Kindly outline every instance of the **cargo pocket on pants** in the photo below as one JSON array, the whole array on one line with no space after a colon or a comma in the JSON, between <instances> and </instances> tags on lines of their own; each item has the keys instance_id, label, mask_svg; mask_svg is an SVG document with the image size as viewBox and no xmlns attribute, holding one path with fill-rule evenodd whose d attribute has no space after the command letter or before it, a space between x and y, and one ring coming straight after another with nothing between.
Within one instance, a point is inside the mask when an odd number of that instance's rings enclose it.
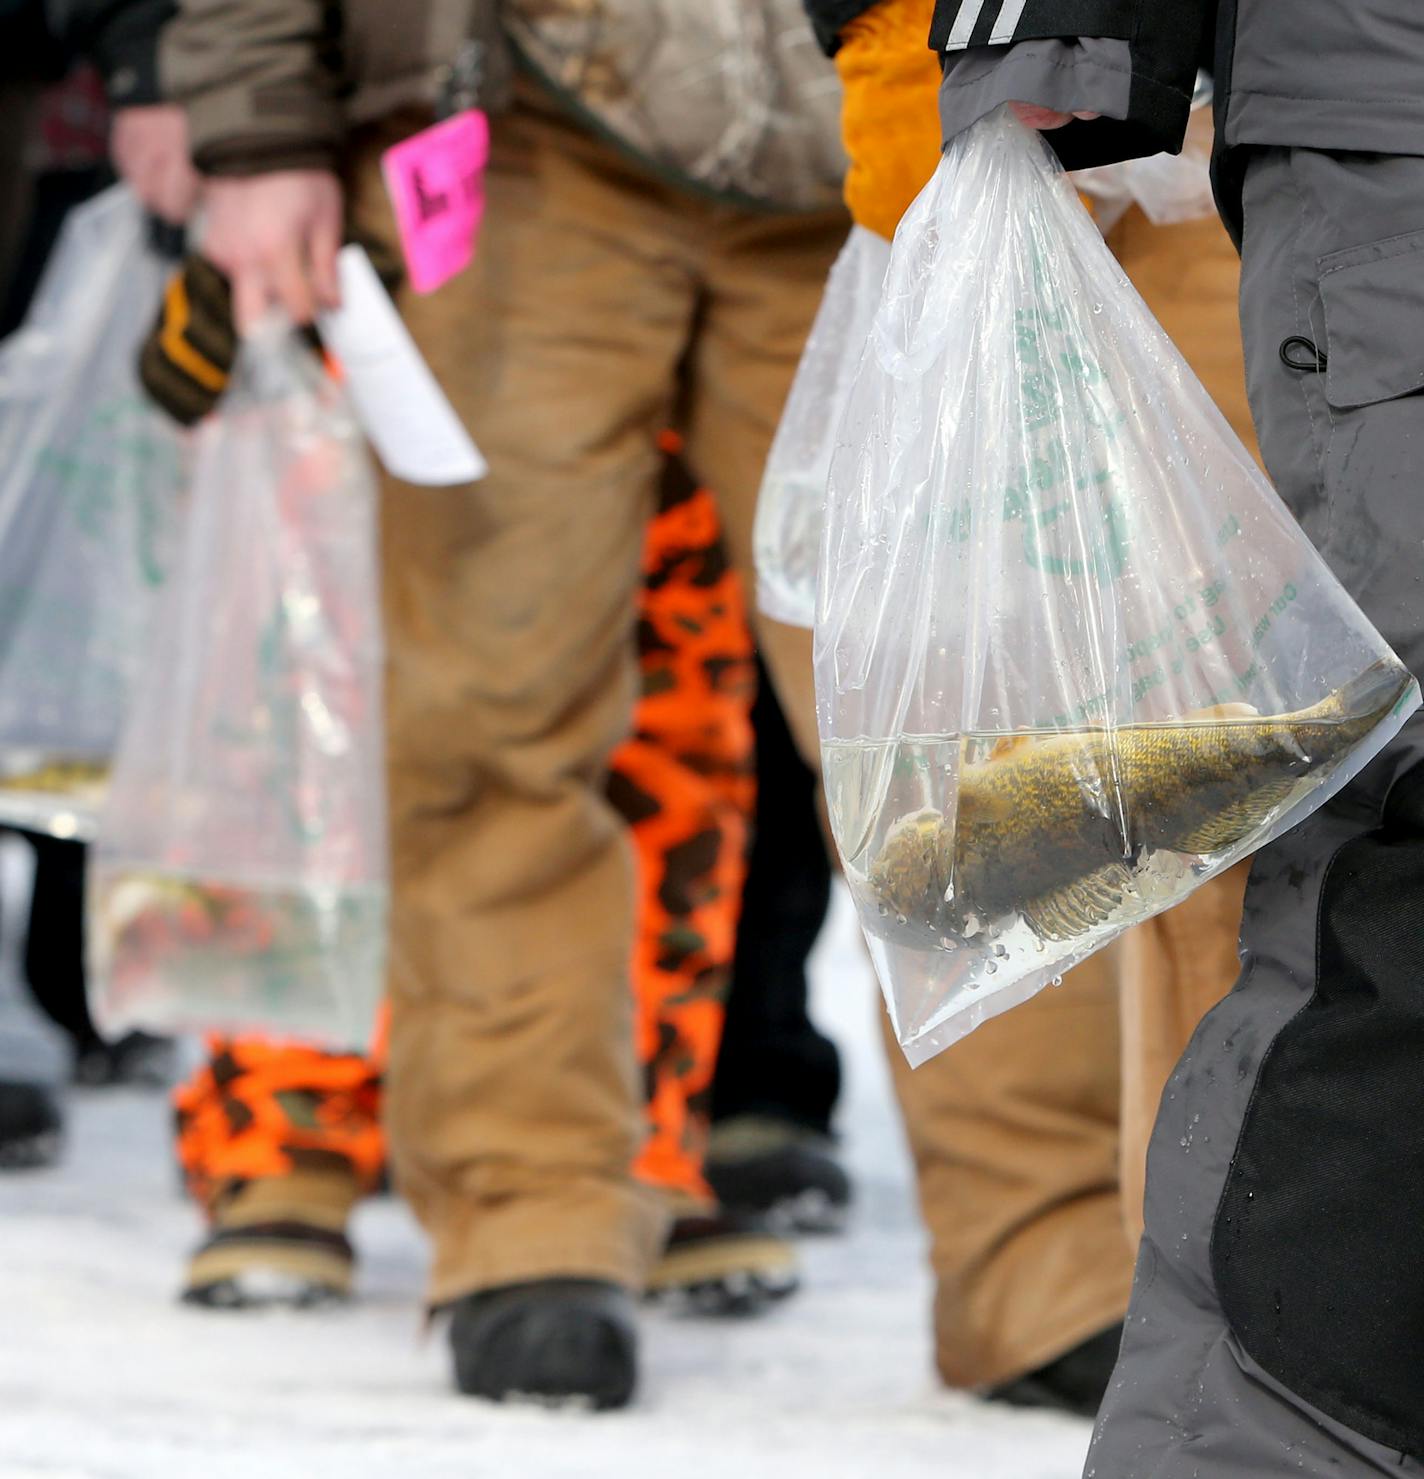
<instances>
[{"instance_id":1,"label":"cargo pocket on pants","mask_svg":"<svg viewBox=\"0 0 1424 1479\"><path fill-rule=\"evenodd\" d=\"M1416 393L1424 387L1424 230L1406 233L1324 256L1318 260L1320 296L1324 313L1325 341L1319 348L1325 374L1325 394L1330 405L1337 410L1350 410Z\"/></svg>"}]
</instances>

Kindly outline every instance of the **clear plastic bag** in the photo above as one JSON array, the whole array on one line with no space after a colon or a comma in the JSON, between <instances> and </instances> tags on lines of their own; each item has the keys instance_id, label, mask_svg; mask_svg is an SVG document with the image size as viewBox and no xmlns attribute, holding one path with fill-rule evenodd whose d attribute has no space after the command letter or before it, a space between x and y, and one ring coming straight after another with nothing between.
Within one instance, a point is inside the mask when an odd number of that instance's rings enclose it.
<instances>
[{"instance_id":1,"label":"clear plastic bag","mask_svg":"<svg viewBox=\"0 0 1424 1479\"><path fill-rule=\"evenodd\" d=\"M1047 147L1002 109L955 140L899 230L870 342L847 407L829 485L814 655L827 797L836 840L901 1044L916 1063L1035 992L1128 927L1163 909L1310 813L1376 754L1419 703L1419 689L1314 550L1125 277Z\"/></svg>"},{"instance_id":2,"label":"clear plastic bag","mask_svg":"<svg viewBox=\"0 0 1424 1479\"><path fill-rule=\"evenodd\" d=\"M117 187L76 209L69 217L25 324L0 346L0 820L65 837L91 836L129 691L142 658L159 591L171 561L182 475L181 434L145 400L135 372L138 350L156 315L169 266L148 248L146 215L134 196Z\"/></svg>"},{"instance_id":3,"label":"clear plastic bag","mask_svg":"<svg viewBox=\"0 0 1424 1479\"><path fill-rule=\"evenodd\" d=\"M341 391L294 335L273 329L245 342L222 408L197 433L193 494L180 556L120 747L90 872L89 939L97 1019L106 1030L256 1029L352 1047L366 1047L382 991L387 884L375 484L363 441Z\"/></svg>"},{"instance_id":4,"label":"clear plastic bag","mask_svg":"<svg viewBox=\"0 0 1424 1479\"><path fill-rule=\"evenodd\" d=\"M816 583L826 487L839 421L876 310L890 254L890 243L874 232L856 225L832 267L821 304L811 330L769 454L758 497L753 539L757 581L757 606L764 614L787 624L809 628L814 624Z\"/></svg>"},{"instance_id":5,"label":"clear plastic bag","mask_svg":"<svg viewBox=\"0 0 1424 1479\"><path fill-rule=\"evenodd\" d=\"M1075 172L1074 183L1095 201L1095 219L1105 235L1133 203L1137 204L1154 225L1170 225L1214 216L1215 210L1210 174L1213 139L1211 104L1214 89L1209 75L1199 74L1192 105L1192 112L1182 150L1176 155L1164 153Z\"/></svg>"}]
</instances>

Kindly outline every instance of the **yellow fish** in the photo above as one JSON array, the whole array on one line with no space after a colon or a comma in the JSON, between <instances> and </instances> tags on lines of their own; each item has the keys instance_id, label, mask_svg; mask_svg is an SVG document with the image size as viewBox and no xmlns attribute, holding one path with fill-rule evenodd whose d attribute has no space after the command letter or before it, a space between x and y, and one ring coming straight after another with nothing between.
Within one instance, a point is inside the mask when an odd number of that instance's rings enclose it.
<instances>
[{"instance_id":1,"label":"yellow fish","mask_svg":"<svg viewBox=\"0 0 1424 1479\"><path fill-rule=\"evenodd\" d=\"M960 936L1017 911L1043 940L1071 940L1099 924L1123 903L1135 866L1157 849L1210 858L1247 839L1312 776L1333 766L1390 713L1414 683L1413 677L1395 662L1381 662L1313 707L1296 713L1264 718L1236 704L1181 722L1029 733L1007 737L982 761L961 760L954 819L928 809L905 818L895 825L868 871L868 882L887 915L936 942L945 936Z\"/></svg>"}]
</instances>

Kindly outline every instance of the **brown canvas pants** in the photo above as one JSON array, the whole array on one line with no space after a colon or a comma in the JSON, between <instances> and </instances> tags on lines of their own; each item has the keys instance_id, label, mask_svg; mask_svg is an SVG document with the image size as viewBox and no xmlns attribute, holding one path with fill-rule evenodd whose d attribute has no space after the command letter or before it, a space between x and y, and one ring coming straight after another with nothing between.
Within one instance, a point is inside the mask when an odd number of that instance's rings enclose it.
<instances>
[{"instance_id":1,"label":"brown canvas pants","mask_svg":"<svg viewBox=\"0 0 1424 1479\"><path fill-rule=\"evenodd\" d=\"M661 1241L662 1205L629 1174L642 1131L629 988L634 879L626 831L603 793L607 758L627 732L636 689L634 625L643 537L658 478L657 433L671 422L684 428L689 465L721 495L727 544L745 569L762 464L830 265L848 230L844 215L764 216L699 200L654 180L592 137L526 100L496 121L485 219L474 266L430 296L399 295L405 323L490 462L491 475L473 488L415 488L387 480L384 528L389 663L388 708L394 896L387 1120L396 1177L433 1241L432 1304L501 1283L561 1275L598 1276L637 1287ZM378 151L390 138L369 137L354 147L349 176L352 228L378 251L393 246ZM778 627L758 634L806 745L815 743L807 635Z\"/></svg>"}]
</instances>

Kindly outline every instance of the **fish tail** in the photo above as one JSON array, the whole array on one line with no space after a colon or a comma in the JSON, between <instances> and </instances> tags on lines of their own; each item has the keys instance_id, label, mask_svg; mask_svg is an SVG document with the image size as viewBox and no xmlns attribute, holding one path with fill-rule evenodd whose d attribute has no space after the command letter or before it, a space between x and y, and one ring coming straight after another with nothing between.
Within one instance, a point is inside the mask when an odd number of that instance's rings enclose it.
<instances>
[{"instance_id":1,"label":"fish tail","mask_svg":"<svg viewBox=\"0 0 1424 1479\"><path fill-rule=\"evenodd\" d=\"M1339 739L1343 747L1354 744L1376 726L1399 701L1413 682L1412 675L1392 657L1377 661L1357 677L1339 688L1312 709L1297 716L1300 720L1326 721L1340 726Z\"/></svg>"}]
</instances>

